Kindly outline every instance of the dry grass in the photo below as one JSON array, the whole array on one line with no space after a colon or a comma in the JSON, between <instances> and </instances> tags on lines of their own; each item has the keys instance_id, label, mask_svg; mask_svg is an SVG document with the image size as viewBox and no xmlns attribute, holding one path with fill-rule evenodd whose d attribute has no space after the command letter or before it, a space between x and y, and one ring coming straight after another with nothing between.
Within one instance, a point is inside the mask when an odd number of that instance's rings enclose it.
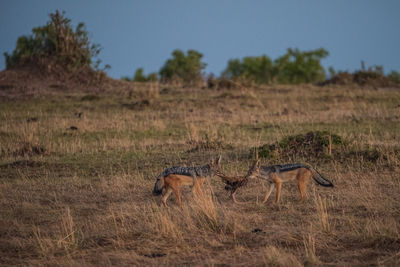
<instances>
[{"instance_id":1,"label":"dry grass","mask_svg":"<svg viewBox=\"0 0 400 267\"><path fill-rule=\"evenodd\" d=\"M400 264L400 145L400 92L388 89L375 90L343 87L285 86L213 91L208 89L163 87L157 84L144 89L139 88L87 97L80 92L59 93L28 100L1 101L0 109L0 264L5 265L203 265L265 265L292 266L315 265L370 265L393 266ZM266 185L254 180L238 192L238 198L247 204L233 205L218 177L213 177L205 188L204 197L196 197L186 188L183 193L183 206L179 207L172 196L169 209L159 205L161 200L151 194L156 176L165 168L174 165L201 165L218 154L223 154L223 168L227 173L244 174L251 162L251 147L276 142L286 136L316 130L326 130L344 137L346 145L322 158L306 157L336 185L333 189L310 185L308 200L300 204L296 184L283 184L281 203L261 204ZM306 160L302 158L283 159L262 160L262 165Z\"/></svg>"}]
</instances>

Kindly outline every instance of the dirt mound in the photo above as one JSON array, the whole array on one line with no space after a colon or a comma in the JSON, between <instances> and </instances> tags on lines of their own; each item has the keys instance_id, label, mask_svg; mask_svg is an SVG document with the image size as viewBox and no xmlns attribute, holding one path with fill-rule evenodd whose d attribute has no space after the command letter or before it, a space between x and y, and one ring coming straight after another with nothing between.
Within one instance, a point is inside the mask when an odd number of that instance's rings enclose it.
<instances>
[{"instance_id":1,"label":"dirt mound","mask_svg":"<svg viewBox=\"0 0 400 267\"><path fill-rule=\"evenodd\" d=\"M95 71L92 69L85 67L73 72L63 70L61 66L57 65L49 65L49 67L38 66L34 64L25 64L22 66L17 66L0 72L0 100L23 99L34 97L39 97L45 95L53 95L78 92L91 95L81 101L92 101L98 99L99 93L110 94L120 94L132 98L140 100L146 98L154 98L158 96L158 83L138 83L114 79L109 77L103 72Z\"/></svg>"},{"instance_id":2,"label":"dirt mound","mask_svg":"<svg viewBox=\"0 0 400 267\"><path fill-rule=\"evenodd\" d=\"M376 147L360 147L356 145L355 146L349 141L336 134L332 134L327 131L314 131L307 133L284 137L280 141L269 144L265 144L257 148L259 157L266 158L274 162L289 161L298 160L310 162L319 162L334 159L340 163L351 162L351 164L355 164L355 162L361 163L363 167L370 166L375 166L378 162L388 167L392 165L386 153ZM400 150L395 149L393 155L396 158L400 158ZM254 147L250 151L250 157L252 157L254 152Z\"/></svg>"},{"instance_id":3,"label":"dirt mound","mask_svg":"<svg viewBox=\"0 0 400 267\"><path fill-rule=\"evenodd\" d=\"M266 144L262 146L258 147L258 153L259 157L270 158L282 158L287 159L295 157L302 157L307 158L314 157L318 157L324 154L330 150L335 149L335 147L344 143L343 138L338 135L330 133L326 131L315 131L313 132L309 132L305 134L294 135L285 137L278 142L271 144ZM253 149L251 153L253 153Z\"/></svg>"},{"instance_id":4,"label":"dirt mound","mask_svg":"<svg viewBox=\"0 0 400 267\"><path fill-rule=\"evenodd\" d=\"M26 98L28 97L46 94L50 94L61 91L72 91L95 92L109 90L116 87L126 87L126 82L121 86L122 81L111 79L103 72L94 70L88 66L82 67L76 70L68 70L66 67L47 59L43 59L36 62L31 61L20 64L6 70L0 72L0 99Z\"/></svg>"},{"instance_id":5,"label":"dirt mound","mask_svg":"<svg viewBox=\"0 0 400 267\"><path fill-rule=\"evenodd\" d=\"M318 85L324 86L327 85L352 85L356 84L360 86L371 87L396 87L396 85L392 82L385 76L377 72L369 71L359 71L352 74L347 72L343 72L336 75L330 79L323 82Z\"/></svg>"},{"instance_id":6,"label":"dirt mound","mask_svg":"<svg viewBox=\"0 0 400 267\"><path fill-rule=\"evenodd\" d=\"M332 84L337 85L348 85L353 83L354 79L353 75L347 72L343 72L336 75L330 79L325 81L320 84L323 85L328 85Z\"/></svg>"},{"instance_id":7,"label":"dirt mound","mask_svg":"<svg viewBox=\"0 0 400 267\"><path fill-rule=\"evenodd\" d=\"M381 74L376 72L371 72L359 71L353 74L354 78L354 82L362 86L383 87L390 87L395 86L395 84L391 82L388 78Z\"/></svg>"}]
</instances>

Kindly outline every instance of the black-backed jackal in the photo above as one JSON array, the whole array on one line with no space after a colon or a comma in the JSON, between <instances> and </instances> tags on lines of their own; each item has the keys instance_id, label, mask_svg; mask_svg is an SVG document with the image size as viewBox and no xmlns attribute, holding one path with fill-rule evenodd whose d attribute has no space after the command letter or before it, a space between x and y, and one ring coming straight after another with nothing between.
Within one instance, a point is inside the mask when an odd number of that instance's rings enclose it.
<instances>
[{"instance_id":1,"label":"black-backed jackal","mask_svg":"<svg viewBox=\"0 0 400 267\"><path fill-rule=\"evenodd\" d=\"M311 177L320 185L327 187L333 187L333 185L330 181L323 177L320 173L310 166L303 164L298 163L296 164L275 165L271 166L260 166L260 176L259 178L267 180L270 184L270 188L266 193L264 198L263 203L266 203L271 193L276 186L276 190L277 188L275 203L279 202L282 187L282 183L290 181L297 181L297 182L301 197L301 201L305 200L306 194L306 187Z\"/></svg>"},{"instance_id":2,"label":"black-backed jackal","mask_svg":"<svg viewBox=\"0 0 400 267\"><path fill-rule=\"evenodd\" d=\"M257 159L250 168L245 176L229 176L218 170L214 173L221 178L225 183L226 184L225 189L226 190L230 191L231 195L230 196L234 202L234 203L239 204L241 203L236 200L236 193L238 189L239 188L246 185L249 179L252 178L256 178L260 176L260 164L258 159Z\"/></svg>"},{"instance_id":3,"label":"black-backed jackal","mask_svg":"<svg viewBox=\"0 0 400 267\"><path fill-rule=\"evenodd\" d=\"M172 167L165 170L157 177L154 187L153 191L153 195L163 195L162 199L162 203L167 207L167 200L171 193L173 192L175 195L180 206L182 204L181 200L180 191L181 186L192 186L194 193L202 194L201 188L204 182L207 177L211 177L214 171L218 170L220 167L221 155L216 159L211 161L207 164L202 166L192 167L184 167L182 166Z\"/></svg>"}]
</instances>

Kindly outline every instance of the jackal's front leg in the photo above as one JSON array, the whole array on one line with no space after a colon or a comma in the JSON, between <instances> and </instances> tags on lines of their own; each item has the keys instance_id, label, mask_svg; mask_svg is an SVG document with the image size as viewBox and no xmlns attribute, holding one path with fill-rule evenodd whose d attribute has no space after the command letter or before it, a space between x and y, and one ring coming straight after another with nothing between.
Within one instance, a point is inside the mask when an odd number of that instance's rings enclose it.
<instances>
[{"instance_id":1,"label":"jackal's front leg","mask_svg":"<svg viewBox=\"0 0 400 267\"><path fill-rule=\"evenodd\" d=\"M277 190L275 203L278 203L280 199L280 197L282 186L282 182L280 181L278 181L276 182Z\"/></svg>"},{"instance_id":2,"label":"jackal's front leg","mask_svg":"<svg viewBox=\"0 0 400 267\"><path fill-rule=\"evenodd\" d=\"M231 193L231 197L234 203L237 204L245 204L245 202L243 202L237 201L236 196L236 191L235 191Z\"/></svg>"},{"instance_id":3,"label":"jackal's front leg","mask_svg":"<svg viewBox=\"0 0 400 267\"><path fill-rule=\"evenodd\" d=\"M264 198L263 203L266 203L274 188L275 188L275 184L273 183L271 183L270 186L269 190L267 191Z\"/></svg>"},{"instance_id":4,"label":"jackal's front leg","mask_svg":"<svg viewBox=\"0 0 400 267\"><path fill-rule=\"evenodd\" d=\"M173 191L176 197L177 201L180 207L181 205L182 207L182 202L180 193L180 189L178 186L177 188L173 188Z\"/></svg>"}]
</instances>

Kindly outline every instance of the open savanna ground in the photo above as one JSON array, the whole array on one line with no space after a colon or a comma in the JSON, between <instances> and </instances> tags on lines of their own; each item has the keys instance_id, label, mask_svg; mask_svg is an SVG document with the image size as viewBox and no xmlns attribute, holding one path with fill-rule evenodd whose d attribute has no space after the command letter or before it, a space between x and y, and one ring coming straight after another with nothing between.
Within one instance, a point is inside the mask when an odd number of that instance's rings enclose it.
<instances>
[{"instance_id":1,"label":"open savanna ground","mask_svg":"<svg viewBox=\"0 0 400 267\"><path fill-rule=\"evenodd\" d=\"M227 90L217 90L156 85L150 86L135 85L94 94L53 88L46 89L44 94L4 97L0 101L0 265L7 265L193 265L275 265L292 266L315 265L373 265L392 266L400 264L400 93L399 89L373 89L353 87L317 87L313 85L249 87ZM223 170L229 174L245 174L254 159L253 147L274 147L261 161L262 165L307 162L334 183L335 188L324 188L310 182L307 201L301 202L296 184L284 184L280 203L274 204L272 196L266 204L260 203L267 186L258 180L252 180L238 191L237 199L246 203L239 205L233 204L220 179L214 175L206 185L204 197L194 197L189 188L183 190L183 206L179 207L174 196L168 200L169 208L160 206L160 198L152 195L155 179L165 168L178 165L203 165L221 153ZM328 143L308 144L291 137L319 131L328 135Z\"/></svg>"}]
</instances>

